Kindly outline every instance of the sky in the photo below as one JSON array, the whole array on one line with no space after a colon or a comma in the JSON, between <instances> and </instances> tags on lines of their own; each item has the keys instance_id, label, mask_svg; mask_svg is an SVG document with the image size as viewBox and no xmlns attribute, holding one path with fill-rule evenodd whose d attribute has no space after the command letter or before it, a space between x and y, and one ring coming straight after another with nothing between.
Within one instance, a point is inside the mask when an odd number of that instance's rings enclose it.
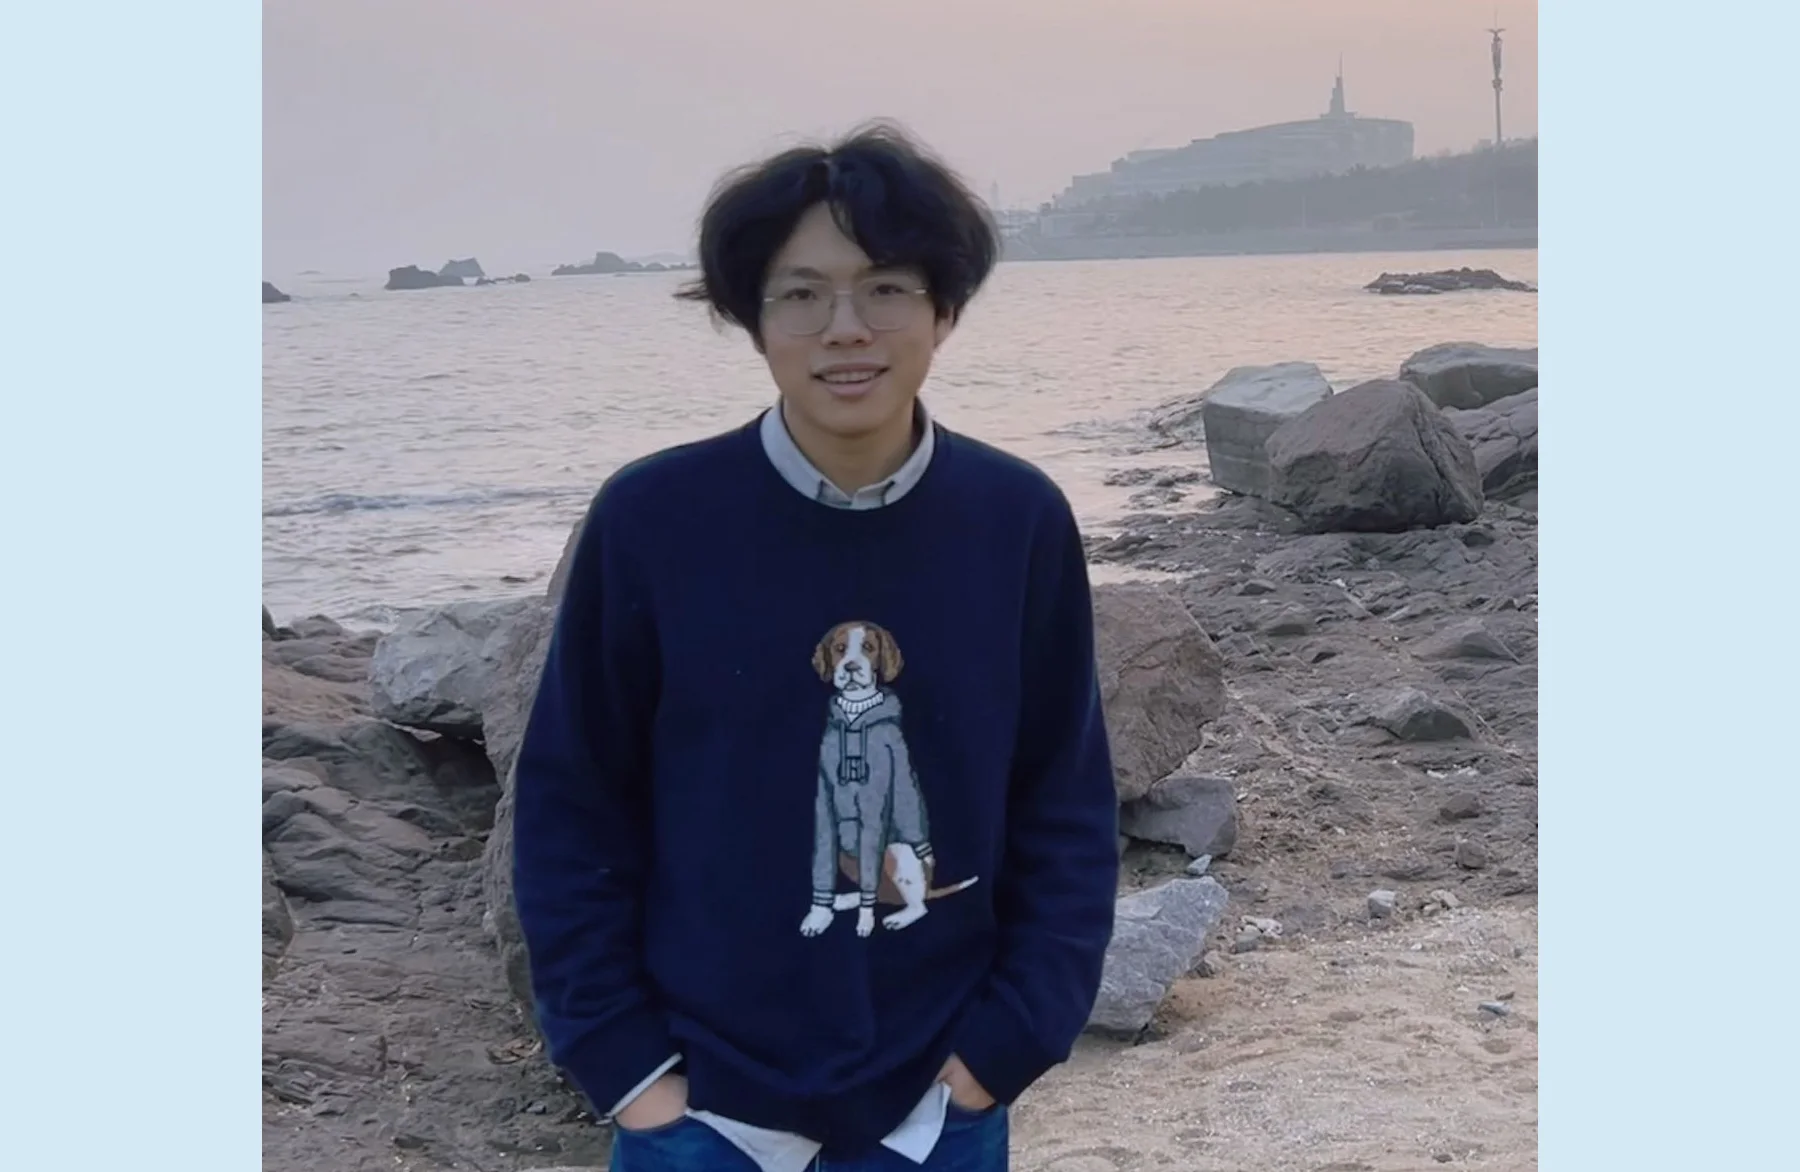
<instances>
[{"instance_id":1,"label":"sky","mask_svg":"<svg viewBox=\"0 0 1800 1172\"><path fill-rule=\"evenodd\" d=\"M609 250L630 256L688 251L705 197L722 172L798 141L833 136L870 117L896 118L955 166L985 198L997 184L1003 206L1034 206L1131 149L1176 145L1227 130L1314 116L1325 111L1341 53L1352 112L1413 121L1417 154L1466 149L1493 135L1489 26L1505 28L1504 135L1536 135L1536 0L756 0L264 0L264 265L269 276L315 270L346 276L473 255L491 272L535 269Z\"/></svg>"}]
</instances>

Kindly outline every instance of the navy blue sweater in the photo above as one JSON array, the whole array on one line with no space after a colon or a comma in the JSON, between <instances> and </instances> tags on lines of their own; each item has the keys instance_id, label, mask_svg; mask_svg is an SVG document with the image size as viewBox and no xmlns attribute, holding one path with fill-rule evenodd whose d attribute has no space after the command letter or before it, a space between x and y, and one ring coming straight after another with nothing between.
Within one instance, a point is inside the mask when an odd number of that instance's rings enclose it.
<instances>
[{"instance_id":1,"label":"navy blue sweater","mask_svg":"<svg viewBox=\"0 0 1800 1172\"><path fill-rule=\"evenodd\" d=\"M578 546L515 774L514 881L540 1022L551 1058L602 1112L673 1054L683 1054L691 1107L810 1137L834 1155L866 1152L908 1115L952 1052L1004 1103L1067 1057L1092 1008L1111 931L1117 872L1116 795L1096 676L1085 554L1069 506L1054 484L1030 465L940 427L937 451L916 488L884 509L836 510L796 493L767 461L753 426L652 456L618 472L596 496Z\"/></svg>"}]
</instances>

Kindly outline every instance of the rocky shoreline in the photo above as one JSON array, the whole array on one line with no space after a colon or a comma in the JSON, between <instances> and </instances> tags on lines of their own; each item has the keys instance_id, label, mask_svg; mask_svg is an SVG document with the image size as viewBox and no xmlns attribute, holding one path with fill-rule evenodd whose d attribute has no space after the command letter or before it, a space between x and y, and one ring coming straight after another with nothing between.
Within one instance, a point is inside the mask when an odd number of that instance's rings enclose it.
<instances>
[{"instance_id":1,"label":"rocky shoreline","mask_svg":"<svg viewBox=\"0 0 1800 1172\"><path fill-rule=\"evenodd\" d=\"M1094 604L1108 724L1115 742L1123 829L1119 922L1087 1055L1021 1104L1017 1167L1056 1167L1067 1146L1048 1119L1033 1132L1032 1097L1051 1103L1098 1062L1194 1044L1267 1007L1274 968L1289 954L1334 955L1482 913L1531 915L1536 895L1536 647L1535 384L1466 409L1440 406L1429 386L1515 388L1524 357L1461 344L1461 365L1410 361L1400 389L1351 390L1306 404L1262 438L1265 463L1362 400L1408 404L1389 426L1439 428L1447 457L1401 464L1411 477L1456 477L1474 515L1365 530L1321 529L1306 508L1246 493L1182 511L1142 512L1090 544L1090 561L1154 580L1097 585ZM533 1169L604 1165L609 1137L544 1060L529 1023L522 953L509 904L510 772L563 577L560 565L543 597L408 612L389 635L355 633L321 617L264 629L264 1168ZM1200 444L1219 444L1217 386L1197 400L1157 482L1197 482ZM1340 483L1406 484L1368 471L1404 447L1383 431L1334 461ZM1520 1029L1520 1022L1479 1007L1511 989L1470 991L1469 1030ZM1155 1167L1147 1147L1108 1157L1107 1168ZM1273 496L1294 480L1292 471L1269 473ZM1524 394L1530 394L1530 442L1521 434ZM1314 446L1346 446L1342 425Z\"/></svg>"}]
</instances>

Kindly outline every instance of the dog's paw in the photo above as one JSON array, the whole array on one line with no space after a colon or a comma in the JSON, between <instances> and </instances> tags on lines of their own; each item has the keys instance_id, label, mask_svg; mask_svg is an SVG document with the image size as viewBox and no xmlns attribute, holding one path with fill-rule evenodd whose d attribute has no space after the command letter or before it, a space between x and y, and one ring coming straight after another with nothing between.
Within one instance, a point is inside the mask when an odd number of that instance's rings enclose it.
<instances>
[{"instance_id":1,"label":"dog's paw","mask_svg":"<svg viewBox=\"0 0 1800 1172\"><path fill-rule=\"evenodd\" d=\"M872 908L864 907L859 910L856 929L857 935L861 937L867 937L872 934L874 927L874 912Z\"/></svg>"},{"instance_id":2,"label":"dog's paw","mask_svg":"<svg viewBox=\"0 0 1800 1172\"><path fill-rule=\"evenodd\" d=\"M800 931L803 936L816 937L825 931L831 924L833 916L832 908L815 906L810 910L800 926Z\"/></svg>"}]
</instances>

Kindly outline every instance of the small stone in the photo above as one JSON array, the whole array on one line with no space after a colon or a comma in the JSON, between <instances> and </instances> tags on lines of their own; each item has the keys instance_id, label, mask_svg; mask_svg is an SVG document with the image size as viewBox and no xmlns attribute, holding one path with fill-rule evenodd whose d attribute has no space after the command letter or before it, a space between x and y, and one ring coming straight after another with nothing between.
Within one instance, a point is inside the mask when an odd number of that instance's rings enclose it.
<instances>
[{"instance_id":1,"label":"small stone","mask_svg":"<svg viewBox=\"0 0 1800 1172\"><path fill-rule=\"evenodd\" d=\"M1457 896L1448 890L1438 889L1430 893L1431 899L1448 910L1455 910L1461 905Z\"/></svg>"},{"instance_id":2,"label":"small stone","mask_svg":"<svg viewBox=\"0 0 1800 1172\"><path fill-rule=\"evenodd\" d=\"M1258 596L1273 593L1278 589L1276 585L1262 579L1250 579L1240 586L1237 593L1242 596Z\"/></svg>"},{"instance_id":3,"label":"small stone","mask_svg":"<svg viewBox=\"0 0 1800 1172\"><path fill-rule=\"evenodd\" d=\"M1264 634L1271 636L1290 636L1311 634L1316 628L1314 620L1306 611L1296 606L1290 606L1285 608L1261 628Z\"/></svg>"},{"instance_id":4,"label":"small stone","mask_svg":"<svg viewBox=\"0 0 1800 1172\"><path fill-rule=\"evenodd\" d=\"M1479 797L1475 793L1463 792L1451 796L1440 806L1439 817L1445 821L1467 820L1479 816L1483 811Z\"/></svg>"},{"instance_id":5,"label":"small stone","mask_svg":"<svg viewBox=\"0 0 1800 1172\"><path fill-rule=\"evenodd\" d=\"M1203 854L1191 862L1186 870L1188 875L1197 877L1206 876L1214 858L1211 854Z\"/></svg>"},{"instance_id":6,"label":"small stone","mask_svg":"<svg viewBox=\"0 0 1800 1172\"><path fill-rule=\"evenodd\" d=\"M1226 962L1225 956L1216 950L1209 950L1202 957L1195 969L1195 974L1203 978L1215 978L1223 973Z\"/></svg>"},{"instance_id":7,"label":"small stone","mask_svg":"<svg viewBox=\"0 0 1800 1172\"><path fill-rule=\"evenodd\" d=\"M1239 954L1246 953L1256 950L1260 945L1262 938L1261 934L1253 929L1245 929L1236 937L1230 948L1231 954Z\"/></svg>"},{"instance_id":8,"label":"small stone","mask_svg":"<svg viewBox=\"0 0 1800 1172\"><path fill-rule=\"evenodd\" d=\"M1461 840L1456 845L1455 860L1458 865L1468 870L1478 870L1487 866L1489 859L1487 850L1481 843L1471 840Z\"/></svg>"},{"instance_id":9,"label":"small stone","mask_svg":"<svg viewBox=\"0 0 1800 1172\"><path fill-rule=\"evenodd\" d=\"M1498 1017L1506 1017L1511 1013L1510 1006L1500 1001L1486 1001L1479 1004L1479 1010Z\"/></svg>"},{"instance_id":10,"label":"small stone","mask_svg":"<svg viewBox=\"0 0 1800 1172\"><path fill-rule=\"evenodd\" d=\"M542 1115L547 1114L548 1108L544 1102L540 1101L534 1101L525 1108L527 1114Z\"/></svg>"},{"instance_id":11,"label":"small stone","mask_svg":"<svg viewBox=\"0 0 1800 1172\"><path fill-rule=\"evenodd\" d=\"M1511 1002L1515 997L1517 992L1509 990L1501 993L1497 996L1496 1000L1502 1002Z\"/></svg>"},{"instance_id":12,"label":"small stone","mask_svg":"<svg viewBox=\"0 0 1800 1172\"><path fill-rule=\"evenodd\" d=\"M1277 920L1265 917L1243 916L1241 922L1247 930L1253 930L1263 937L1271 939L1281 938L1283 931L1283 925Z\"/></svg>"},{"instance_id":13,"label":"small stone","mask_svg":"<svg viewBox=\"0 0 1800 1172\"><path fill-rule=\"evenodd\" d=\"M1367 906L1370 917L1376 919L1384 919L1393 915L1396 909L1398 897L1396 892L1386 889L1381 889L1370 893L1367 899Z\"/></svg>"}]
</instances>

